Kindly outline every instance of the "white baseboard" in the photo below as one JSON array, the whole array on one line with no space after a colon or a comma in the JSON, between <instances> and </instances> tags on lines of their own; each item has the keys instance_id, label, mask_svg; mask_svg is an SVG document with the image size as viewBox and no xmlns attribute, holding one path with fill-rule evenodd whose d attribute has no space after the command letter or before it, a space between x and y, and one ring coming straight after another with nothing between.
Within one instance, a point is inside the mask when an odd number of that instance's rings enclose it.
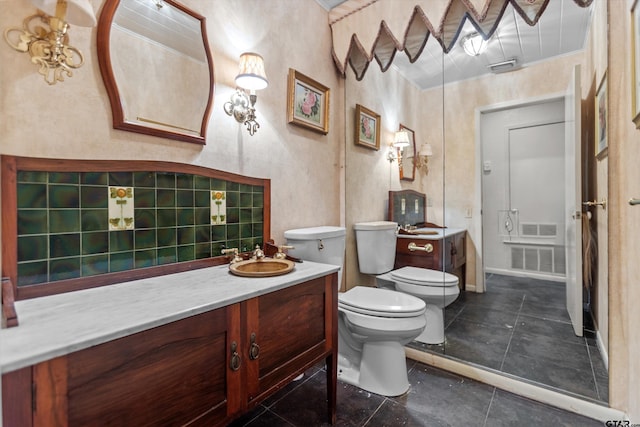
<instances>
[{"instance_id":1,"label":"white baseboard","mask_svg":"<svg viewBox=\"0 0 640 427\"><path fill-rule=\"evenodd\" d=\"M517 277L521 277L538 279L559 282L566 282L566 276L562 275L547 274L538 272L526 271L522 271L506 269L492 268L485 268L485 273L512 276Z\"/></svg>"},{"instance_id":2,"label":"white baseboard","mask_svg":"<svg viewBox=\"0 0 640 427\"><path fill-rule=\"evenodd\" d=\"M611 420L629 420L624 412L604 406L531 384L488 370L466 364L431 353L427 353L423 351L405 347L406 356L413 360L451 372L533 400L571 412L604 422Z\"/></svg>"}]
</instances>

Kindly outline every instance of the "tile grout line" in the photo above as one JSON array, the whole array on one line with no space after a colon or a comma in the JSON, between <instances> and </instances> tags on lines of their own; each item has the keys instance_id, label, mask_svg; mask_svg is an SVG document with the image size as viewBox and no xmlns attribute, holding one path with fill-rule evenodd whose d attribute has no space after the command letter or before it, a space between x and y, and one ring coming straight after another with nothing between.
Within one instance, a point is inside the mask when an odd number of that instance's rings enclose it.
<instances>
[{"instance_id":1,"label":"tile grout line","mask_svg":"<svg viewBox=\"0 0 640 427\"><path fill-rule=\"evenodd\" d=\"M594 381L594 384L596 395L599 400L603 400L602 395L601 397L600 392L593 362L593 359L591 355L591 351L588 344L587 339L583 337L586 347L592 374L592 377Z\"/></svg>"},{"instance_id":2,"label":"tile grout line","mask_svg":"<svg viewBox=\"0 0 640 427\"><path fill-rule=\"evenodd\" d=\"M385 403L386 402L390 400L388 397L384 397L384 398L380 404L378 406L365 421L362 425L362 427L363 427L367 426L372 419L379 411Z\"/></svg>"},{"instance_id":3,"label":"tile grout line","mask_svg":"<svg viewBox=\"0 0 640 427\"><path fill-rule=\"evenodd\" d=\"M489 402L489 403L483 424L483 427L485 427L487 426L487 422L496 393L497 390L494 386L493 391L490 401Z\"/></svg>"},{"instance_id":4,"label":"tile grout line","mask_svg":"<svg viewBox=\"0 0 640 427\"><path fill-rule=\"evenodd\" d=\"M499 370L500 371L504 372L503 369L506 358L510 348L511 344L517 325L524 302L526 298L526 293L522 298L513 327L510 334L508 344L502 359Z\"/></svg>"}]
</instances>

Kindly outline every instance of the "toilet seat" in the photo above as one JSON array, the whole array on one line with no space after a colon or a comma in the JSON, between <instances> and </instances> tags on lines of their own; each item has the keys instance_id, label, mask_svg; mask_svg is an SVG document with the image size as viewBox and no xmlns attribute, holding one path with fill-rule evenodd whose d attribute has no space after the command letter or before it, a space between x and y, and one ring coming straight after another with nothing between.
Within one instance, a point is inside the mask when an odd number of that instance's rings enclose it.
<instances>
[{"instance_id":1,"label":"toilet seat","mask_svg":"<svg viewBox=\"0 0 640 427\"><path fill-rule=\"evenodd\" d=\"M353 313L365 314L371 316L389 318L402 318L420 316L425 310L425 303L420 299L410 295L385 289L362 286L357 286L347 291L338 295L338 306Z\"/></svg>"},{"instance_id":2,"label":"toilet seat","mask_svg":"<svg viewBox=\"0 0 640 427\"><path fill-rule=\"evenodd\" d=\"M458 285L458 277L452 274L441 271L415 267L407 266L390 272L390 275L393 280L419 286L445 287L456 286Z\"/></svg>"}]
</instances>

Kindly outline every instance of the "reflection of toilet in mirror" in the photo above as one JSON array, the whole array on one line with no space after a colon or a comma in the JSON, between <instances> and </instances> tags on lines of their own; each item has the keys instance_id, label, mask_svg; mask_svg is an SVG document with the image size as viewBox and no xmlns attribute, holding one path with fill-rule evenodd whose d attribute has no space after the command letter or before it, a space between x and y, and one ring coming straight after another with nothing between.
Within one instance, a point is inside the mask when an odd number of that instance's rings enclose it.
<instances>
[{"instance_id":1,"label":"reflection of toilet in mirror","mask_svg":"<svg viewBox=\"0 0 640 427\"><path fill-rule=\"evenodd\" d=\"M396 235L397 223L388 221L371 222L355 224L359 269L361 273L377 274L376 279L377 287L391 289L407 293L423 300L426 305L425 317L426 321L426 329L414 340L428 344L440 344L444 342L444 308L456 300L459 294L458 279L455 275L440 271L408 266L393 270L396 242ZM381 271L378 267L382 261L381 256L389 247L393 249L392 254L386 264L386 268Z\"/></svg>"},{"instance_id":2,"label":"reflection of toilet in mirror","mask_svg":"<svg viewBox=\"0 0 640 427\"><path fill-rule=\"evenodd\" d=\"M420 299L401 292L364 286L356 286L338 295L338 379L344 382L374 393L386 396L398 396L408 391L409 387L404 346L416 338L425 329L425 303ZM295 248L287 250L289 254L304 260L342 266L344 261L346 230L342 227L328 227L324 226L285 231L284 235L288 244ZM388 263L389 257L393 266L395 245L385 251L378 251ZM338 283L341 283L342 268L338 273Z\"/></svg>"}]
</instances>

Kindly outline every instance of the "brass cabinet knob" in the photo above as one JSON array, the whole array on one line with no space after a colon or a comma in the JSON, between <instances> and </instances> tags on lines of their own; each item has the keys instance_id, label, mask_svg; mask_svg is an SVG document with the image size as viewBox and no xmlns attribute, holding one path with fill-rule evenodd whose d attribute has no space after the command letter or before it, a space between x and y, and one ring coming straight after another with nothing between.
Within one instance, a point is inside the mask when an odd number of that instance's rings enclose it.
<instances>
[{"instance_id":1,"label":"brass cabinet knob","mask_svg":"<svg viewBox=\"0 0 640 427\"><path fill-rule=\"evenodd\" d=\"M231 345L231 350L230 367L232 371L237 371L240 369L241 361L240 355L238 354L237 349L237 344L234 340Z\"/></svg>"},{"instance_id":2,"label":"brass cabinet knob","mask_svg":"<svg viewBox=\"0 0 640 427\"><path fill-rule=\"evenodd\" d=\"M252 333L250 338L250 342L249 355L250 360L254 360L258 359L259 355L260 349L259 345L256 342L256 334Z\"/></svg>"}]
</instances>

